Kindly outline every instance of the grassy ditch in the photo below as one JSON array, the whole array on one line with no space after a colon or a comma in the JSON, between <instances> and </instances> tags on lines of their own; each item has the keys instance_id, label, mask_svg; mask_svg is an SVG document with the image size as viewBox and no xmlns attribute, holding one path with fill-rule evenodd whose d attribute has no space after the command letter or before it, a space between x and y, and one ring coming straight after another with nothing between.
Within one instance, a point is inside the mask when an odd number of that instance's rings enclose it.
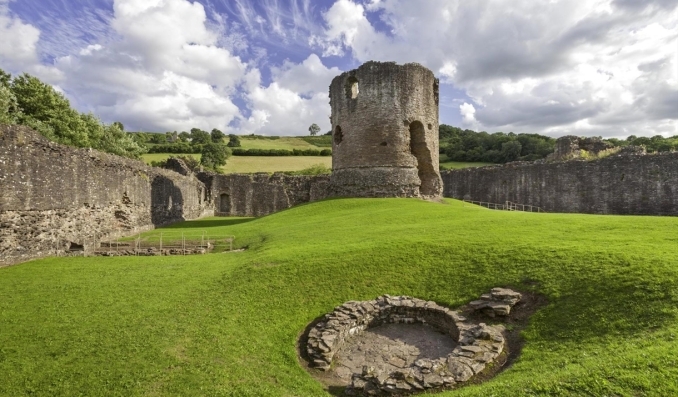
<instances>
[{"instance_id":1,"label":"grassy ditch","mask_svg":"<svg viewBox=\"0 0 678 397\"><path fill-rule=\"evenodd\" d=\"M323 396L329 394L298 364L295 347L297 337L309 322L347 300L368 300L382 294L409 295L456 307L499 285L544 294L549 304L534 315L522 335L526 345L514 365L486 383L439 394L445 396L678 396L678 278L678 219L669 217L631 217L491 211L452 200L436 203L406 199L335 199L301 206L258 219L216 218L187 222L165 229L203 230L236 236L236 248L247 248L245 252L173 257L51 258L0 269L0 396L106 395L135 396L168 395L253 396Z\"/></svg>"}]
</instances>

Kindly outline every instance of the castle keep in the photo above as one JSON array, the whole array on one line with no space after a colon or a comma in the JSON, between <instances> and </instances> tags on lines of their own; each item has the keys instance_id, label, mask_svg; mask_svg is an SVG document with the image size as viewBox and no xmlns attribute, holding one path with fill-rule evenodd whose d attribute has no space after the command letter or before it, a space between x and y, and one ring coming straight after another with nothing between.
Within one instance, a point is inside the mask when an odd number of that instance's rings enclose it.
<instances>
[{"instance_id":1,"label":"castle keep","mask_svg":"<svg viewBox=\"0 0 678 397\"><path fill-rule=\"evenodd\" d=\"M331 119L333 136L333 166L331 182L335 195L353 197L439 197L442 193L442 183L439 171L438 123L439 115L438 105L439 83L432 72L419 64L398 65L393 63L367 62L359 68L342 74L333 79L330 88Z\"/></svg>"}]
</instances>

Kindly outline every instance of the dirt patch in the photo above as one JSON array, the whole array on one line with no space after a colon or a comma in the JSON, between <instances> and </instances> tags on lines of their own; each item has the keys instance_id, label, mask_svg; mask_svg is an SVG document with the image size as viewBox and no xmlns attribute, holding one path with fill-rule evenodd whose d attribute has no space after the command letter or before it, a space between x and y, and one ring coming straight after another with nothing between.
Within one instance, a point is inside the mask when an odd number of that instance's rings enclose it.
<instances>
[{"instance_id":1,"label":"dirt patch","mask_svg":"<svg viewBox=\"0 0 678 397\"><path fill-rule=\"evenodd\" d=\"M374 367L381 371L390 372L409 367L419 358L430 358L435 359L444 357L451 353L457 344L449 335L444 334L425 324L387 324L368 329L345 345L336 354L334 372L338 378L345 382L344 385L348 385L354 373L360 373L365 365Z\"/></svg>"}]
</instances>

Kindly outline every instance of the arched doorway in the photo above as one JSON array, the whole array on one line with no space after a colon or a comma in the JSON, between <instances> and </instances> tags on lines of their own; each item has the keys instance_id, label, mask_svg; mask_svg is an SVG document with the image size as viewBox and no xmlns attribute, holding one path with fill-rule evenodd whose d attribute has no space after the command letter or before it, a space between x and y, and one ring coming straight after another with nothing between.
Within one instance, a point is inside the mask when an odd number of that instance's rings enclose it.
<instances>
[{"instance_id":1,"label":"arched doorway","mask_svg":"<svg viewBox=\"0 0 678 397\"><path fill-rule=\"evenodd\" d=\"M229 195L225 193L224 193L220 195L219 208L219 212L222 213L226 213L226 214L230 213L231 204Z\"/></svg>"},{"instance_id":2,"label":"arched doorway","mask_svg":"<svg viewBox=\"0 0 678 397\"><path fill-rule=\"evenodd\" d=\"M438 177L433 165L432 156L426 142L425 126L419 121L414 121L409 125L410 137L410 149L412 154L416 157L417 161L418 175L421 181L420 190L420 194L426 196L432 196L437 194L437 183Z\"/></svg>"}]
</instances>

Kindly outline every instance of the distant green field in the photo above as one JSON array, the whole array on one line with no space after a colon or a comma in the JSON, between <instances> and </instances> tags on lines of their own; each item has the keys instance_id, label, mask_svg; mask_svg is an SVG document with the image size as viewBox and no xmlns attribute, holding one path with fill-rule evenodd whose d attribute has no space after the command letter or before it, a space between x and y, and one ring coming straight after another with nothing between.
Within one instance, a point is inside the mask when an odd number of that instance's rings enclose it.
<instances>
[{"instance_id":1,"label":"distant green field","mask_svg":"<svg viewBox=\"0 0 678 397\"><path fill-rule=\"evenodd\" d=\"M228 159L227 165L223 168L225 173L245 173L266 172L271 173L279 171L298 171L317 164L322 164L329 168L332 166L332 158L327 156L237 156L233 156Z\"/></svg>"},{"instance_id":2,"label":"distant green field","mask_svg":"<svg viewBox=\"0 0 678 397\"><path fill-rule=\"evenodd\" d=\"M440 169L442 170L457 169L473 167L479 167L493 165L497 165L492 163L474 162L463 162L449 161L448 157L444 154L440 154Z\"/></svg>"},{"instance_id":3,"label":"distant green field","mask_svg":"<svg viewBox=\"0 0 678 397\"><path fill-rule=\"evenodd\" d=\"M153 161L163 161L172 156L191 156L200 161L201 154L181 154L159 153L148 153L142 155L142 159L145 163L149 164Z\"/></svg>"},{"instance_id":4,"label":"distant green field","mask_svg":"<svg viewBox=\"0 0 678 397\"><path fill-rule=\"evenodd\" d=\"M300 137L301 139L318 147L328 148L332 148L332 136L330 135L321 135L319 136L310 136Z\"/></svg>"},{"instance_id":5,"label":"distant green field","mask_svg":"<svg viewBox=\"0 0 678 397\"><path fill-rule=\"evenodd\" d=\"M247 149L285 149L289 150L298 149L321 149L321 148L310 143L301 138L293 137L281 137L277 139L253 138L246 136L240 136L241 148L246 150Z\"/></svg>"},{"instance_id":6,"label":"distant green field","mask_svg":"<svg viewBox=\"0 0 678 397\"><path fill-rule=\"evenodd\" d=\"M304 370L297 359L296 339L310 322L348 300L367 300L383 294L414 296L454 308L499 285L543 294L549 304L535 314L522 334L525 342L521 355L513 365L488 382L443 393L439 396L678 396L678 261L676 217L576 215L493 211L452 200L436 203L410 199L336 199L308 204L258 219L212 218L177 225L147 234L183 230L236 235L236 246L248 248L245 252L191 256L106 258L51 258L0 269L0 396L187 396L329 396L321 384Z\"/></svg>"},{"instance_id":7,"label":"distant green field","mask_svg":"<svg viewBox=\"0 0 678 397\"><path fill-rule=\"evenodd\" d=\"M317 164L321 164L331 169L332 162L332 158L327 156L231 156L228 160L226 165L223 169L225 173L247 173L266 172L270 173L288 171L298 171ZM148 164L152 161L162 161L174 155L165 153L159 154L146 154L142 156L143 160ZM200 154L187 154L198 159L200 159Z\"/></svg>"},{"instance_id":8,"label":"distant green field","mask_svg":"<svg viewBox=\"0 0 678 397\"><path fill-rule=\"evenodd\" d=\"M331 157L325 156L251 156L231 156L223 170L227 173L245 173L287 171L296 171L304 169L316 164L322 164L331 169L332 161ZM440 164L441 170L446 169L454 169L484 166L493 164L482 163L444 162ZM152 161L162 161L173 155L164 153L160 154L154 153L152 154L146 154L142 156L143 160L148 164ZM198 159L200 159L200 154L187 154Z\"/></svg>"},{"instance_id":9,"label":"distant green field","mask_svg":"<svg viewBox=\"0 0 678 397\"><path fill-rule=\"evenodd\" d=\"M479 167L493 165L497 165L495 164L490 163L472 162L444 162L440 163L440 170L447 169L457 169L473 167Z\"/></svg>"}]
</instances>

